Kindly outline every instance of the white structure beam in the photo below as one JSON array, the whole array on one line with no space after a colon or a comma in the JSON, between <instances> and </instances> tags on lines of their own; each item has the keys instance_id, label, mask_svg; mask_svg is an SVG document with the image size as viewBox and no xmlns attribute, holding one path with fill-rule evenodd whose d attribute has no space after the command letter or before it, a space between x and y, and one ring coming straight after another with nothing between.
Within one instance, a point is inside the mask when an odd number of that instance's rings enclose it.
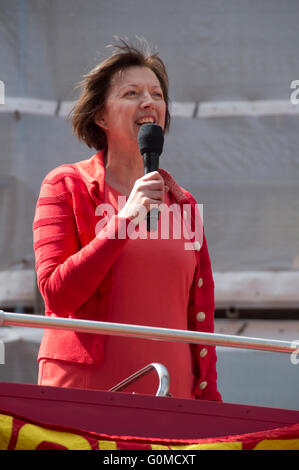
<instances>
[{"instance_id":1,"label":"white structure beam","mask_svg":"<svg viewBox=\"0 0 299 470\"><path fill-rule=\"evenodd\" d=\"M193 102L181 102L175 101L170 103L170 113L172 117L189 118L202 118L223 117L246 116L294 115L299 115L299 104L292 103L291 100L260 100L256 101L234 101L212 102L203 102L199 103ZM46 115L62 117L67 117L75 104L75 101L63 101L60 103L56 101L42 100L33 98L7 97L0 102L0 113L11 112L16 112L37 115Z\"/></svg>"},{"instance_id":2,"label":"white structure beam","mask_svg":"<svg viewBox=\"0 0 299 470\"><path fill-rule=\"evenodd\" d=\"M57 106L57 101L42 100L33 98L11 97L5 97L5 104L0 104L0 112L17 112L26 114L39 115L47 115L54 116Z\"/></svg>"},{"instance_id":3,"label":"white structure beam","mask_svg":"<svg viewBox=\"0 0 299 470\"><path fill-rule=\"evenodd\" d=\"M258 116L281 115L299 115L299 106L295 104L292 104L290 100L261 100L259 101L235 101L213 102L203 102L199 104L197 115L197 118L227 117L242 116Z\"/></svg>"}]
</instances>

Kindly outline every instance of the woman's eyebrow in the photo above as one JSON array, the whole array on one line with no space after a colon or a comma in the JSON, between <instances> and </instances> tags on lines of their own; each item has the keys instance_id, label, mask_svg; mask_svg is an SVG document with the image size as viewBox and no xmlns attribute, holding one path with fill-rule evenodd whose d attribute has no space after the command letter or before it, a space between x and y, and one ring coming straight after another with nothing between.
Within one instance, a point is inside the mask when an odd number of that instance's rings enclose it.
<instances>
[{"instance_id":1,"label":"woman's eyebrow","mask_svg":"<svg viewBox=\"0 0 299 470\"><path fill-rule=\"evenodd\" d=\"M127 84L126 84L120 87L120 90L122 90L122 89L130 86L133 87L138 87L139 85L140 84L129 83ZM159 85L152 85L151 88L157 88L161 89L161 86Z\"/></svg>"}]
</instances>

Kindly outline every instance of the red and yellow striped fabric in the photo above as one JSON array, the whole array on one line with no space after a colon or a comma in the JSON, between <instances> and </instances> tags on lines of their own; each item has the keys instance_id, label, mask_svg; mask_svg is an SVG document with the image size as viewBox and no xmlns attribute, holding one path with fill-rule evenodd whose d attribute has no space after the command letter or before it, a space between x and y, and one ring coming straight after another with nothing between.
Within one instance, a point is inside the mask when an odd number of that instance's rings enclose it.
<instances>
[{"instance_id":1,"label":"red and yellow striped fabric","mask_svg":"<svg viewBox=\"0 0 299 470\"><path fill-rule=\"evenodd\" d=\"M202 450L299 450L299 423L290 426L254 433L239 435L224 436L220 438L178 440L109 435L95 433L69 427L36 422L4 412L0 412L0 450L177 450L181 451Z\"/></svg>"}]
</instances>

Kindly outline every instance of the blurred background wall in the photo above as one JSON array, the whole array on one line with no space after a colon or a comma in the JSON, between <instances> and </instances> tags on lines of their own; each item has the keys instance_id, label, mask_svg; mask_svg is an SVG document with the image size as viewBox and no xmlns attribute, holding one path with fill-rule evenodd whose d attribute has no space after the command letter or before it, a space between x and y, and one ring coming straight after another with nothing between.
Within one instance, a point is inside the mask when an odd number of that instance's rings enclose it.
<instances>
[{"instance_id":1,"label":"blurred background wall","mask_svg":"<svg viewBox=\"0 0 299 470\"><path fill-rule=\"evenodd\" d=\"M297 96L294 81L299 80L299 57L297 52L299 15L299 3L295 0L230 0L223 2L212 0L154 0L150 2L143 0L0 0L0 80L4 86L5 98L0 106L0 308L11 311L43 313L43 302L36 287L32 243L32 225L35 206L42 180L49 171L58 165L90 158L95 152L77 141L66 118L67 112L78 95L73 88L88 71L109 54L106 45L111 43L115 34L133 40L136 35L145 37L158 50L169 71L172 123L160 164L203 205L204 223L215 279L216 309L216 330L245 334L250 320L276 318L275 333L278 338L282 320L284 333L295 339L299 301L299 104L290 95ZM238 317L238 323L222 323L226 317ZM249 330L253 336L259 336L261 324L255 324L257 329ZM262 334L274 333L269 324Z\"/></svg>"}]
</instances>

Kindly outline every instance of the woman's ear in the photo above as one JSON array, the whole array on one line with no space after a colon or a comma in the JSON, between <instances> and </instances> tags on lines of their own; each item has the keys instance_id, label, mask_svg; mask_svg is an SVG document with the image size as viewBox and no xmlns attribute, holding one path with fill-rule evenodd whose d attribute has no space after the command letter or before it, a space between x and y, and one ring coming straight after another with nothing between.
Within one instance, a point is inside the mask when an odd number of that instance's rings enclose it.
<instances>
[{"instance_id":1,"label":"woman's ear","mask_svg":"<svg viewBox=\"0 0 299 470\"><path fill-rule=\"evenodd\" d=\"M107 125L105 119L104 119L102 111L97 111L99 112L95 115L94 120L95 124L104 129L108 128L107 127Z\"/></svg>"},{"instance_id":2,"label":"woman's ear","mask_svg":"<svg viewBox=\"0 0 299 470\"><path fill-rule=\"evenodd\" d=\"M95 118L94 122L100 127L106 129L107 127L107 125L104 119L99 117L97 118Z\"/></svg>"}]
</instances>

